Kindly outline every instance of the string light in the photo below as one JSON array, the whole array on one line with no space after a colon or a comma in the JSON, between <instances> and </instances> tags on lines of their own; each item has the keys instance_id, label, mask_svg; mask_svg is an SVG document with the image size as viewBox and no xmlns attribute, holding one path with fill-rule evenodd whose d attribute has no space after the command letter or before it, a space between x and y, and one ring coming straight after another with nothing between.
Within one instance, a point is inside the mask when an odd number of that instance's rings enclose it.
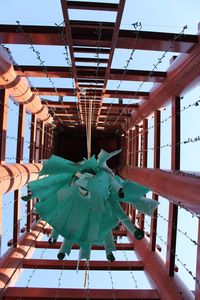
<instances>
[{"instance_id":1,"label":"string light","mask_svg":"<svg viewBox=\"0 0 200 300\"><path fill-rule=\"evenodd\" d=\"M112 292L113 299L116 300L115 290L114 285L114 283L111 271L110 264L109 262L109 269L108 270L111 282Z\"/></svg>"},{"instance_id":2,"label":"string light","mask_svg":"<svg viewBox=\"0 0 200 300\"><path fill-rule=\"evenodd\" d=\"M34 269L32 271L28 279L26 286L26 288L28 288L31 281L37 269L38 265L39 264L36 264ZM45 253L47 249L46 247L44 250L43 248L43 252L42 250L40 257L38 258L41 259L43 258Z\"/></svg>"},{"instance_id":3,"label":"string light","mask_svg":"<svg viewBox=\"0 0 200 300\"><path fill-rule=\"evenodd\" d=\"M90 300L90 283L89 268L89 261L86 261L86 266L87 270L86 275L87 284L86 289L86 300Z\"/></svg>"},{"instance_id":4,"label":"string light","mask_svg":"<svg viewBox=\"0 0 200 300\"><path fill-rule=\"evenodd\" d=\"M18 26L18 31L21 32L27 44L31 46L29 47L33 52L36 56L36 57L39 62L40 66L42 66L44 74L45 74L53 88L54 88L55 92L55 93L59 95L59 94L52 79L49 77L47 68L44 64L45 61L43 60L42 59L39 51L34 48L32 38L30 35L26 34L24 30L19 21L16 21L16 22ZM33 87L35 91L40 92L36 89L38 88ZM70 120L71 124L72 123L70 118L67 113L67 116ZM58 118L62 124L63 124L62 120L59 118ZM44 100L46 103L48 106L48 102ZM27 78L29 81L30 83L30 80L31 79ZM52 109L54 113L56 112ZM31 84L32 86L32 83Z\"/></svg>"},{"instance_id":5,"label":"string light","mask_svg":"<svg viewBox=\"0 0 200 300\"><path fill-rule=\"evenodd\" d=\"M175 228L182 234L187 238L196 246L200 247L200 245L194 240L190 237L188 236L187 232L184 232L179 228L173 224L172 223L172 227ZM158 213L158 217L159 217L167 223L169 223L169 222L165 217Z\"/></svg>"},{"instance_id":6,"label":"string light","mask_svg":"<svg viewBox=\"0 0 200 300\"><path fill-rule=\"evenodd\" d=\"M29 248L26 253L28 254L28 253L33 246L33 245L37 239L44 229L44 227L45 227L47 223L45 222L41 227L39 231L36 233L35 238L34 240L30 241ZM11 276L10 275L9 280L7 284L1 289L0 293L0 297L4 294L5 290L7 287L10 281L12 281L12 279L15 274L15 272L13 272ZM20 258L18 263L16 267L17 270L19 267L25 259L25 255L22 260L20 256L21 256L19 250L17 254L16 252L16 256L19 256ZM3 255L2 259L4 257Z\"/></svg>"},{"instance_id":7,"label":"string light","mask_svg":"<svg viewBox=\"0 0 200 300\"><path fill-rule=\"evenodd\" d=\"M190 271L186 264L182 262L176 253L173 252L175 251L170 250L170 251L174 256L177 260L183 267L187 272L193 279L195 281L199 288L200 288L200 283L198 279L199 278L196 278L193 274L191 270ZM163 240L162 236L160 236L154 229L153 231L164 245L167 247L167 242ZM145 220L145 222L148 226L149 227L151 228L150 224Z\"/></svg>"},{"instance_id":8,"label":"string light","mask_svg":"<svg viewBox=\"0 0 200 300\"><path fill-rule=\"evenodd\" d=\"M139 86L137 90L134 94L135 97L141 89L145 83L149 81L158 65L162 63L166 56L166 55L169 51L169 50L173 48L173 43L182 36L187 28L187 25L185 25L179 34L175 35L172 41L169 42L171 42L170 45L163 54L160 58L158 58L156 63L154 65L153 63L153 68L149 73L147 80L143 81ZM114 124L115 125L119 119L119 118L127 107L131 100L124 106L124 108L119 115L116 120Z\"/></svg>"},{"instance_id":9,"label":"string light","mask_svg":"<svg viewBox=\"0 0 200 300\"><path fill-rule=\"evenodd\" d=\"M196 100L193 103L189 104L188 105L183 107L180 112L177 112L176 115L178 115L183 112L193 107L198 107L200 103L200 99ZM198 137L190 138L189 138L181 142L176 144L177 145L185 144L190 143L194 143L200 141L200 136L196 136ZM147 129L143 131L138 133L139 134L135 136L134 139L140 135L142 133L143 133L147 132L155 127L154 125L151 126L147 128ZM170 115L165 118L166 119L161 120L160 124L162 124L169 121L171 118L172 120L172 115ZM159 147L156 148L158 149L162 149L167 147L171 147L172 145L168 143L164 145L162 145ZM141 151L139 150L135 152L141 152L150 150L154 150L155 149L154 147L150 147Z\"/></svg>"},{"instance_id":10,"label":"string light","mask_svg":"<svg viewBox=\"0 0 200 300\"><path fill-rule=\"evenodd\" d=\"M102 24L100 21L99 26L100 27L96 30L97 40L97 47L96 45L97 49L96 53L97 61L97 66L95 70L95 74L96 78L95 77L96 83L97 86L98 82L98 78L100 63L100 54L101 46L100 44L102 36ZM95 87L94 101L96 101L97 93L96 95L97 91ZM93 113L94 113L94 109L93 111L92 115L94 119L94 117ZM97 124L98 122L98 115L97 117Z\"/></svg>"},{"instance_id":11,"label":"string light","mask_svg":"<svg viewBox=\"0 0 200 300\"><path fill-rule=\"evenodd\" d=\"M61 286L61 283L64 271L64 267L66 259L66 257L62 262L62 267L59 278L58 277L58 282L57 291L56 295L54 299L57 300L55 299L59 299L60 290L59 290Z\"/></svg>"},{"instance_id":12,"label":"string light","mask_svg":"<svg viewBox=\"0 0 200 300\"><path fill-rule=\"evenodd\" d=\"M71 62L69 56L68 48L66 44L66 38L64 29L63 25L62 27L60 26L64 24L64 21L60 24L55 23L55 24L60 31L61 40L64 46L65 50L65 52L63 54L67 63L69 69L70 75L72 82L72 87L74 92L74 96L76 105L77 112L78 112L79 119L81 120L80 113L78 106L78 104L75 88L74 81L73 77L72 68Z\"/></svg>"},{"instance_id":13,"label":"string light","mask_svg":"<svg viewBox=\"0 0 200 300\"><path fill-rule=\"evenodd\" d=\"M12 107L7 104L5 104L1 101L3 100L0 100L0 104L3 108L4 109L6 108L7 109L14 112L17 117L19 116L22 117L24 116L18 111L18 112L12 108ZM30 127L30 125L34 125L34 123L30 121L28 121L25 117L24 119L25 123L27 123ZM46 134L52 138L54 136L48 133ZM41 131L42 133L42 129L41 128L37 128ZM30 143L29 141L26 143Z\"/></svg>"},{"instance_id":14,"label":"string light","mask_svg":"<svg viewBox=\"0 0 200 300\"><path fill-rule=\"evenodd\" d=\"M134 275L132 270L130 270L130 273L133 280L135 289L136 289L140 288L138 287L138 283ZM127 262L128 262L128 259L125 251L123 248L123 254ZM120 242L122 245L121 239Z\"/></svg>"},{"instance_id":15,"label":"string light","mask_svg":"<svg viewBox=\"0 0 200 300\"><path fill-rule=\"evenodd\" d=\"M13 226L13 228L26 218L27 218L27 216L31 214L33 212L33 208L28 214L24 214ZM2 235L2 239L4 239L9 232L10 227L9 229L7 228ZM14 200L13 203L15 202Z\"/></svg>"},{"instance_id":16,"label":"string light","mask_svg":"<svg viewBox=\"0 0 200 300\"><path fill-rule=\"evenodd\" d=\"M135 41L134 46L129 57L126 61L126 65L124 66L124 70L122 76L122 77L115 91L116 94L118 90L119 90L124 79L128 70L128 68L132 60L138 44L140 40L139 35L140 32L142 28L142 26L141 22L137 22L132 24L133 28L134 26L136 36L135 37ZM107 124L107 120L110 113L111 109L113 105L116 100L114 99L111 103L108 110L105 120L105 126L110 124Z\"/></svg>"}]
</instances>

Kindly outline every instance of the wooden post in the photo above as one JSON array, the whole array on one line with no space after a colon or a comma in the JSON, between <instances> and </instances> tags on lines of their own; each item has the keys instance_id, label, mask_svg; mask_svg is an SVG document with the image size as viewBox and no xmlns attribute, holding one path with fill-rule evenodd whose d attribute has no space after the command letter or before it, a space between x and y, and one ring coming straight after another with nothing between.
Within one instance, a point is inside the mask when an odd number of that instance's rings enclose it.
<instances>
[{"instance_id":1,"label":"wooden post","mask_svg":"<svg viewBox=\"0 0 200 300\"><path fill-rule=\"evenodd\" d=\"M200 248L198 245L197 248L197 252L196 269L196 278L198 282L197 284L196 282L195 289L195 300L196 300L200 299ZM198 221L198 237L197 242L199 246L200 243L200 218Z\"/></svg>"},{"instance_id":2,"label":"wooden post","mask_svg":"<svg viewBox=\"0 0 200 300\"><path fill-rule=\"evenodd\" d=\"M39 161L40 161L42 160L44 156L43 157L44 153L44 131L45 125L44 127L44 122L40 121L40 132L39 147Z\"/></svg>"},{"instance_id":3,"label":"wooden post","mask_svg":"<svg viewBox=\"0 0 200 300\"><path fill-rule=\"evenodd\" d=\"M31 125L30 144L29 161L31 163L37 162L36 161L36 141L37 123L37 119L36 115L32 115L31 120ZM29 232L31 227L32 220L32 216L31 212L32 208L32 200L27 202L27 232Z\"/></svg>"},{"instance_id":4,"label":"wooden post","mask_svg":"<svg viewBox=\"0 0 200 300\"><path fill-rule=\"evenodd\" d=\"M22 104L19 105L18 118L18 129L17 140L16 159L16 163L20 163L19 164L23 163L24 138L25 116L25 106ZM16 247L20 230L20 206L21 194L20 189L18 189L14 191L14 207L13 226L13 247Z\"/></svg>"},{"instance_id":5,"label":"wooden post","mask_svg":"<svg viewBox=\"0 0 200 300\"><path fill-rule=\"evenodd\" d=\"M5 163L6 147L6 142L7 126L7 122L8 104L8 94L7 90L0 89L0 100L1 104L0 109L0 164L1 164ZM1 257L1 252L2 234L2 195L0 195L0 255Z\"/></svg>"},{"instance_id":6,"label":"wooden post","mask_svg":"<svg viewBox=\"0 0 200 300\"><path fill-rule=\"evenodd\" d=\"M169 206L168 227L167 252L166 259L166 265L167 271L170 276L174 276L175 258L176 247L177 225L178 213L178 209L177 205L173 204L174 203L169 202ZM171 171L180 170L180 97L175 97L172 101L172 121L171 152Z\"/></svg>"},{"instance_id":7,"label":"wooden post","mask_svg":"<svg viewBox=\"0 0 200 300\"><path fill-rule=\"evenodd\" d=\"M142 167L147 167L147 157L148 151L147 153L148 145L148 119L144 119L143 122L143 129L142 136L143 140L142 147L141 152L142 150ZM142 229L144 229L144 225L145 215L141 213L140 216L139 223L139 227Z\"/></svg>"},{"instance_id":8,"label":"wooden post","mask_svg":"<svg viewBox=\"0 0 200 300\"><path fill-rule=\"evenodd\" d=\"M158 109L154 114L154 168L159 168L160 166L160 112ZM157 209L156 209L151 219L150 241L150 247L151 251L155 251L156 247L156 241L157 223ZM158 194L153 193L152 197L154 200L158 200Z\"/></svg>"}]
</instances>

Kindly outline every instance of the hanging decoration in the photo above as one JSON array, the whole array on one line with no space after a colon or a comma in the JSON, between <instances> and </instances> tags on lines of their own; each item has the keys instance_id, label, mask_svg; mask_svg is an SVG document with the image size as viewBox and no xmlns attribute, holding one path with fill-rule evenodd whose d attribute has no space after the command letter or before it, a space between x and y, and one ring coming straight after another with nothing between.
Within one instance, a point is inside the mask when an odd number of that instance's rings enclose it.
<instances>
[{"instance_id":1,"label":"hanging decoration","mask_svg":"<svg viewBox=\"0 0 200 300\"><path fill-rule=\"evenodd\" d=\"M90 159L81 161L77 163L52 155L49 160L44 160L43 167L40 174L43 178L31 182L27 185L31 193L22 200L29 200L35 197L39 199L34 208L36 213L49 224L53 227L49 242L51 244L55 244L60 234L64 239L58 254L58 259L62 260L65 256L65 253L69 255L74 242L80 246L79 259L84 259L89 260L92 245L104 245L106 253L107 259L111 261L115 260L113 253L116 249L112 233L112 229L116 227L120 221L138 240L144 238L144 231L133 225L121 206L121 202L131 203L136 209L145 214L151 216L159 203L154 200L143 197L149 190L147 188L129 180L125 180L114 174L112 170L108 167L106 162L112 157L118 154L120 150L109 153L101 149L97 159L93 155Z\"/></svg>"}]
</instances>

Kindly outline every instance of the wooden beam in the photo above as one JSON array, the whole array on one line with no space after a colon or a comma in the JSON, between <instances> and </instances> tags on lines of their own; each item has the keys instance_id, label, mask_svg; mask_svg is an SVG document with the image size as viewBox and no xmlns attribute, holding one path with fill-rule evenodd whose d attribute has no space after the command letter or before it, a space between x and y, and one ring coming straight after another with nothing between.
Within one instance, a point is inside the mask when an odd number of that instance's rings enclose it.
<instances>
[{"instance_id":1,"label":"wooden beam","mask_svg":"<svg viewBox=\"0 0 200 300\"><path fill-rule=\"evenodd\" d=\"M73 2L75 1L68 1L68 9L73 9L90 10L107 11L117 11L118 9L118 4L110 3L101 3L89 2L85 1L83 2L79 1Z\"/></svg>"},{"instance_id":2,"label":"wooden beam","mask_svg":"<svg viewBox=\"0 0 200 300\"><path fill-rule=\"evenodd\" d=\"M159 295L157 291L152 289L146 290L148 289L134 289L136 290L131 289L127 290L119 289L114 289L114 291L111 289L89 289L89 291L86 289L80 289L46 288L35 288L27 287L29 288L15 287L9 287L4 294L3 300L20 299L27 299L31 300L36 299L58 299L62 300L69 299L78 299L76 300L87 299L89 296L89 299L108 300L113 300L113 291L116 300L132 300L136 299L151 300L158 300L160 299Z\"/></svg>"},{"instance_id":3,"label":"wooden beam","mask_svg":"<svg viewBox=\"0 0 200 300\"><path fill-rule=\"evenodd\" d=\"M48 242L44 241L36 241L35 244L35 248L41 248L56 249L60 249L61 243L62 242L58 242L54 245L50 245ZM129 243L119 243L117 244L116 245L116 250L126 250L124 251L130 250L134 250L133 244ZM92 248L92 250L105 250L104 246L93 245ZM73 245L72 249L79 249L79 246L75 244L76 245Z\"/></svg>"},{"instance_id":4,"label":"wooden beam","mask_svg":"<svg viewBox=\"0 0 200 300\"><path fill-rule=\"evenodd\" d=\"M161 170L157 169L139 168L134 167L128 168L125 167L121 169L121 174L127 174L126 177L141 184L147 186L151 190L163 197L169 199L175 203L175 204L179 203L185 205L189 209L195 212L200 213L200 200L199 196L200 182L200 175L194 176L190 174L179 171L174 172Z\"/></svg>"},{"instance_id":5,"label":"wooden beam","mask_svg":"<svg viewBox=\"0 0 200 300\"><path fill-rule=\"evenodd\" d=\"M126 230L122 230L118 231L113 231L113 235L116 236L120 236L118 237L122 236L126 236L127 232ZM43 233L48 235L51 234L51 228L44 228L44 229Z\"/></svg>"},{"instance_id":6,"label":"wooden beam","mask_svg":"<svg viewBox=\"0 0 200 300\"><path fill-rule=\"evenodd\" d=\"M144 100L148 99L149 93L147 92L143 92L141 91L136 93L136 91L122 91L106 90L104 96L104 98L117 98L136 99L142 99ZM54 96L52 95L59 96L57 95L64 96L73 97L74 95L74 91L73 89L61 88L57 88L57 90L56 92L54 88L44 87L36 87L36 91L35 89L32 89L33 94L45 95ZM101 96L101 91L97 90L96 91L91 89L90 88L87 92L86 90L86 97L88 97Z\"/></svg>"},{"instance_id":7,"label":"wooden beam","mask_svg":"<svg viewBox=\"0 0 200 300\"><path fill-rule=\"evenodd\" d=\"M139 81L158 82L162 82L164 78L166 78L167 74L166 72L156 71L152 72L151 76L149 76L151 70L127 70L125 74L123 69L110 69L109 80L120 80L122 79L128 81ZM83 78L78 81L82 82L84 77L86 82L91 82L90 76L91 77L95 78L94 83L101 78L103 84L103 80L105 71L105 67L98 67L98 77L96 81L96 67L88 66L77 66L78 76ZM34 77L46 77L46 73L44 71L43 67L39 66L29 65L15 65L14 68L17 74L24 77L24 72L27 76ZM49 77L62 78L71 78L71 72L70 68L63 66L46 66ZM80 58L74 57L77 62L79 61L92 62L93 58ZM100 58L100 62L103 62Z\"/></svg>"},{"instance_id":8,"label":"wooden beam","mask_svg":"<svg viewBox=\"0 0 200 300\"><path fill-rule=\"evenodd\" d=\"M48 106L49 108L53 107L56 111L56 108L67 109L73 109L77 111L76 104L75 102L65 102L61 103L57 101L46 100L44 101L43 99L42 103L44 106ZM123 104L113 103L112 105L112 109L116 111L116 110L119 111L124 109L124 105ZM126 110L131 110L136 109L138 108L138 104L129 104L126 106ZM106 110L106 112L108 108L109 109L111 104L107 103L103 103L102 110ZM94 102L94 106L95 108L95 104Z\"/></svg>"},{"instance_id":9,"label":"wooden beam","mask_svg":"<svg viewBox=\"0 0 200 300\"><path fill-rule=\"evenodd\" d=\"M38 179L39 173L40 169L41 171L42 165L40 164L4 164L0 165L0 183L1 181L0 190L0 194L6 193L20 188L27 184L29 181Z\"/></svg>"},{"instance_id":10,"label":"wooden beam","mask_svg":"<svg viewBox=\"0 0 200 300\"><path fill-rule=\"evenodd\" d=\"M135 38L137 34L137 31L131 30L120 30L116 48L127 49L131 49L135 48L143 50L147 50L164 51L171 46L171 41L175 39L176 34L172 33L141 31L139 36L140 42L135 45ZM63 45L66 43L60 38L60 33L63 27L49 26L40 26L22 25L24 31L27 35L31 35L34 45ZM76 21L71 24L74 28L72 35L74 46L85 46L89 47L96 46L96 36L94 31L87 22L88 29L84 27L84 31L80 31L80 21ZM18 30L18 25L0 25L0 35L1 43L8 44L26 44L25 36ZM198 43L198 35L193 35L185 34L178 39L173 44L172 52L186 53L190 51L193 46ZM113 31L108 28L103 31L101 43L101 47L105 48L109 46ZM99 27L99 22L93 23L93 28Z\"/></svg>"},{"instance_id":11,"label":"wooden beam","mask_svg":"<svg viewBox=\"0 0 200 300\"><path fill-rule=\"evenodd\" d=\"M51 269L76 270L77 268L77 260L66 260L64 261L48 259L24 259L23 264L23 268L40 269ZM140 271L144 270L144 266L142 261L115 261L111 263L108 261L91 261L89 262L90 268L90 270L115 270L120 271L131 270ZM85 265L86 267L85 261L80 261L79 264L79 270L85 270Z\"/></svg>"}]
</instances>

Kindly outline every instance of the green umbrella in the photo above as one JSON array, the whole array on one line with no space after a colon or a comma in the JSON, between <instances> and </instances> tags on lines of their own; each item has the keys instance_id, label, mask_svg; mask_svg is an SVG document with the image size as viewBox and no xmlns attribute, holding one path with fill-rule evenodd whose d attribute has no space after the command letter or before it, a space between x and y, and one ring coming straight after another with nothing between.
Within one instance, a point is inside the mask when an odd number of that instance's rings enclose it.
<instances>
[{"instance_id":1,"label":"green umbrella","mask_svg":"<svg viewBox=\"0 0 200 300\"><path fill-rule=\"evenodd\" d=\"M69 256L73 243L77 243L80 247L79 259L89 259L92 245L104 245L105 247L107 258L112 261L115 259L111 252L115 250L115 245L113 240L112 231L118 224L120 220L126 228L138 239L143 238L144 232L134 226L122 208L120 202L125 202L133 204L139 211L148 215L152 215L159 203L154 200L143 197L150 189L128 180L124 180L112 172L106 164L107 160L120 152L119 150L109 153L101 149L97 159L93 156L88 160L83 160L77 163L52 155L49 160L43 161L43 168L41 172L42 178L29 183L28 187L31 193L25 200L29 200L31 198L36 197L40 200L35 205L35 211L43 219L51 225L53 229L49 241L50 244L54 244L60 234L64 239L58 254L58 259L63 259L66 252Z\"/></svg>"}]
</instances>

